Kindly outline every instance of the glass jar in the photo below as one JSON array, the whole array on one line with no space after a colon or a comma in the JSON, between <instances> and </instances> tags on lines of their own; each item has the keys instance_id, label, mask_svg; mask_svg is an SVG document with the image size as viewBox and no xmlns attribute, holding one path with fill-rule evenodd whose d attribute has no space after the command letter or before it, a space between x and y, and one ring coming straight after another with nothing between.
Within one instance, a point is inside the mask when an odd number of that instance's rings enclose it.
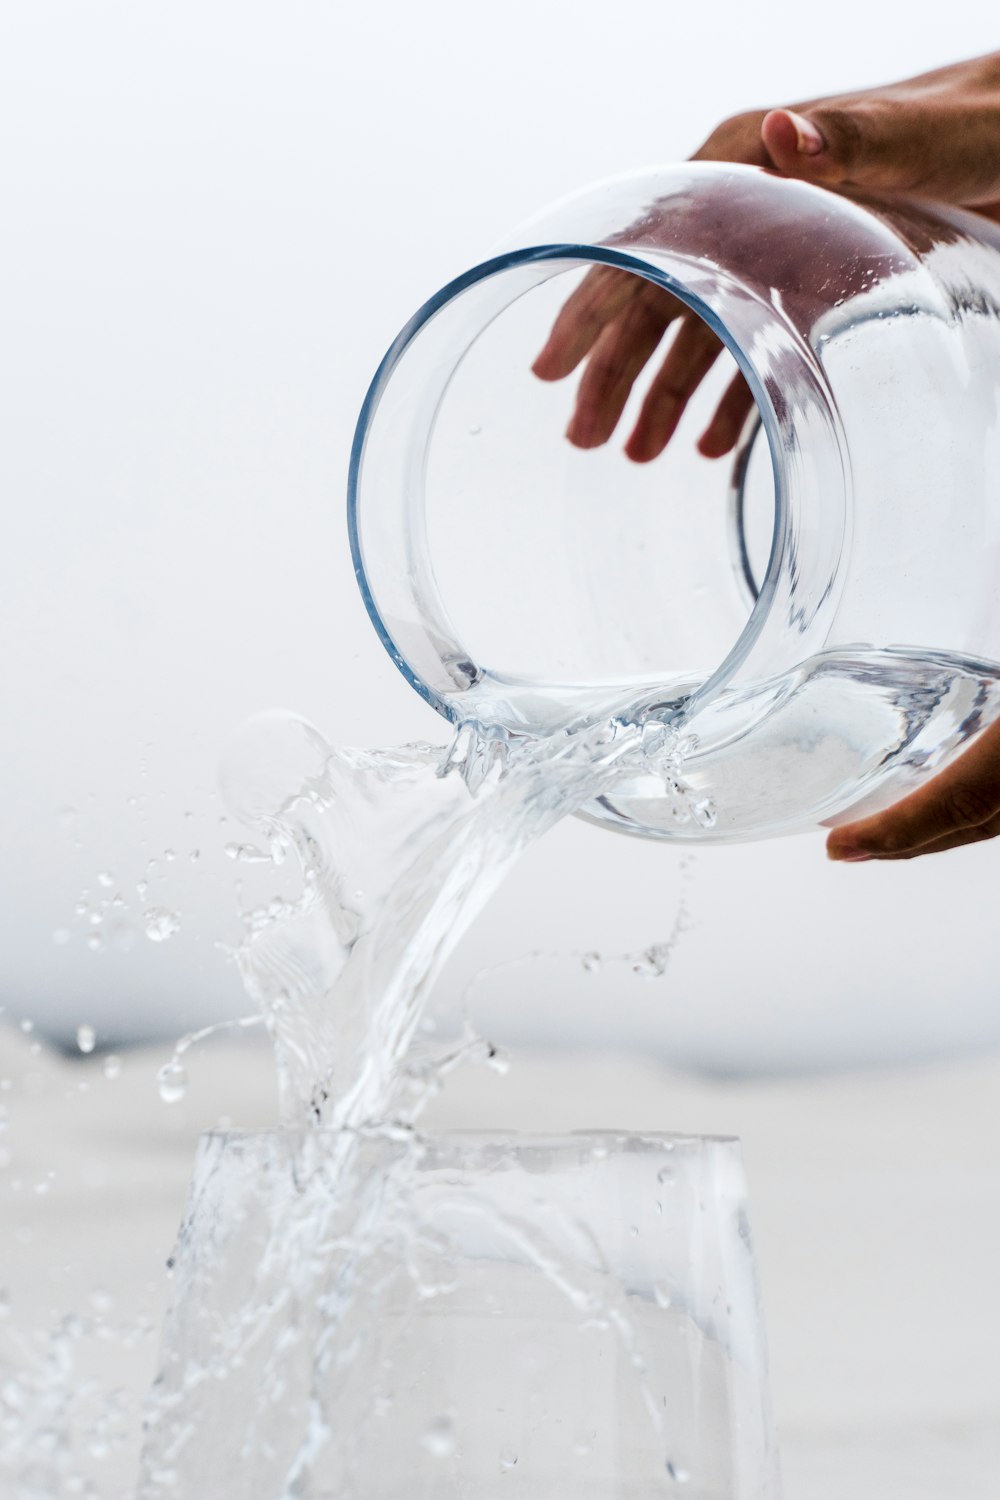
<instances>
[{"instance_id":1,"label":"glass jar","mask_svg":"<svg viewBox=\"0 0 1000 1500\"><path fill-rule=\"evenodd\" d=\"M694 163L616 178L566 200L521 229L511 245L441 289L405 326L376 373L358 422L349 478L349 524L358 582L377 632L406 679L444 716L504 734L539 734L609 715L624 723L662 722L680 737L687 787L715 805L714 824L682 819L661 783L631 771L583 815L622 830L665 838L732 839L803 829L886 805L939 767L1000 707L1000 229L978 216L929 204L865 202L751 167ZM597 265L647 279L712 329L726 350L662 457L643 465L626 459L619 439L585 452L563 439L576 383L543 384L529 370L569 292ZM730 465L696 453L692 424L710 415L725 362L744 376L756 405Z\"/></svg>"},{"instance_id":2,"label":"glass jar","mask_svg":"<svg viewBox=\"0 0 1000 1500\"><path fill-rule=\"evenodd\" d=\"M444 1493L546 1500L562 1492L625 1500L779 1500L779 1483L767 1393L766 1358L739 1143L733 1139L602 1132L552 1136L451 1134L421 1139L375 1133L270 1131L248 1135L212 1133L202 1140L176 1256L174 1292L148 1424L139 1500L199 1494L308 1500L429 1500Z\"/></svg>"}]
</instances>

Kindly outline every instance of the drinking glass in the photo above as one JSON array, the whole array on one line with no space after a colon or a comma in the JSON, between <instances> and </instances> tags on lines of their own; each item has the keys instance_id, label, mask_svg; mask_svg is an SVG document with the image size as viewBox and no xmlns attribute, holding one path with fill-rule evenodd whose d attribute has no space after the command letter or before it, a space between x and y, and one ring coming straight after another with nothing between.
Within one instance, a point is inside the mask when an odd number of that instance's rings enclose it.
<instances>
[{"instance_id":1,"label":"drinking glass","mask_svg":"<svg viewBox=\"0 0 1000 1500\"><path fill-rule=\"evenodd\" d=\"M248 1135L213 1133L203 1138L176 1258L176 1284L150 1420L139 1495L144 1500L171 1495L276 1500L277 1496L418 1500L442 1494L546 1500L561 1493L623 1500L778 1500L779 1486L766 1389L766 1358L739 1143L725 1138L597 1132L556 1136L452 1134L422 1139L406 1132L273 1132Z\"/></svg>"}]
</instances>

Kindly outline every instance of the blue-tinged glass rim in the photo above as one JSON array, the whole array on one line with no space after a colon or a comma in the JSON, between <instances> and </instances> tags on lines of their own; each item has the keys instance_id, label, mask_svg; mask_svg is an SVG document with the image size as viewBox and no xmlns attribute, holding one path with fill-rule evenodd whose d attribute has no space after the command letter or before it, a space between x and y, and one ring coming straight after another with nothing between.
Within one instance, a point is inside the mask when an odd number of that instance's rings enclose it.
<instances>
[{"instance_id":1,"label":"blue-tinged glass rim","mask_svg":"<svg viewBox=\"0 0 1000 1500\"><path fill-rule=\"evenodd\" d=\"M480 282L514 268L553 261L604 264L635 274L664 288L692 310L710 327L734 358L753 395L768 442L774 478L774 524L770 557L750 616L725 659L693 696L701 705L723 687L738 671L760 634L776 590L786 533L787 503L782 464L778 461L781 445L776 414L764 388L744 351L711 307L669 272L635 255L598 245L559 243L518 248L481 262L444 285L413 314L393 341L376 370L360 409L350 456L347 492L347 522L354 571L365 607L384 648L410 686L442 716L460 723L462 694L448 699L437 693L412 670L382 618L369 585L362 554L359 522L360 478L367 435L376 410L395 369L409 345L421 331L447 304Z\"/></svg>"}]
</instances>

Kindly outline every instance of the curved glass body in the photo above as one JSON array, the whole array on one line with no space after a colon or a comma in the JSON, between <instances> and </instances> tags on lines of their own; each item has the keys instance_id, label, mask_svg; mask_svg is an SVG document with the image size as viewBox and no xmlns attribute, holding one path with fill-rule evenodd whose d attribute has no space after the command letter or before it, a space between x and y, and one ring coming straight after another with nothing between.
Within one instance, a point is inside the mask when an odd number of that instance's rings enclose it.
<instances>
[{"instance_id":1,"label":"curved glass body","mask_svg":"<svg viewBox=\"0 0 1000 1500\"><path fill-rule=\"evenodd\" d=\"M655 716L684 728L686 781L718 808L714 827L677 823L668 799L645 778L628 778L584 814L625 831L679 838L739 838L800 829L889 802L939 766L1000 707L1000 229L977 216L924 204L862 202L748 167L698 162L617 179L570 198L521 229L514 244L442 289L402 330L375 377L359 419L349 481L349 519L358 582L379 635L407 679L444 716L530 734L611 712L637 722ZM655 282L714 329L757 403L734 461L700 459L693 440L720 393L709 377L663 457L642 465L625 458L619 438L591 452L574 449L563 436L576 381L544 385L529 369L568 293L596 263Z\"/></svg>"},{"instance_id":2,"label":"curved glass body","mask_svg":"<svg viewBox=\"0 0 1000 1500\"><path fill-rule=\"evenodd\" d=\"M731 1139L601 1132L556 1136L454 1134L409 1141L274 1131L203 1137L177 1253L177 1269L138 1491L141 1500L192 1495L423 1500L446 1494L545 1500L564 1492L615 1500L652 1500L675 1493L689 1500L779 1500L778 1470L767 1397L766 1358L739 1143Z\"/></svg>"}]
</instances>

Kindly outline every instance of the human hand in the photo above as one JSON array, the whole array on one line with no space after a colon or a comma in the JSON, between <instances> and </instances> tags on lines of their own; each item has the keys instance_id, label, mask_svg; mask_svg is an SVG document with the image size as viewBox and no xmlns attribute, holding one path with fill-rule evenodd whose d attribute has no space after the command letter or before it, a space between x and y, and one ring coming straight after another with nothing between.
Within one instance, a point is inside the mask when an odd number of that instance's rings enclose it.
<instances>
[{"instance_id":1,"label":"human hand","mask_svg":"<svg viewBox=\"0 0 1000 1500\"><path fill-rule=\"evenodd\" d=\"M908 859L989 839L1000 834L1000 720L983 731L967 751L925 785L887 809L872 816L834 829L827 838L827 853L831 859L844 862Z\"/></svg>"},{"instance_id":2,"label":"human hand","mask_svg":"<svg viewBox=\"0 0 1000 1500\"><path fill-rule=\"evenodd\" d=\"M902 83L780 108L739 114L719 125L692 159L745 163L833 188L931 198L1000 218L1000 57L999 53L943 68ZM648 462L663 452L693 395L723 347L707 325L663 289L629 273L603 266L591 270L563 307L532 370L547 382L562 379L586 359L566 437L576 446L587 449L605 444L614 432L637 377L656 352L669 327L675 330L664 358L650 384L624 452L636 462ZM741 374L727 388L697 446L705 457L720 457L733 449L754 402Z\"/></svg>"}]
</instances>

